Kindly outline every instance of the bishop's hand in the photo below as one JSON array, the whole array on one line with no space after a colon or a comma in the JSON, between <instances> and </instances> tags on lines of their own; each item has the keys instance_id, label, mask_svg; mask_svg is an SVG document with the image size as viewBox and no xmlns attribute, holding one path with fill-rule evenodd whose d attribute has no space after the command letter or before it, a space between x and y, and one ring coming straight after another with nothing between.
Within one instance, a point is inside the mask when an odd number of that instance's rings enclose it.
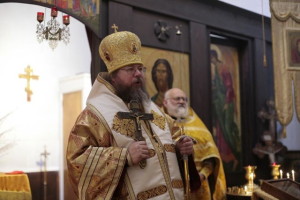
<instances>
[{"instance_id":1,"label":"bishop's hand","mask_svg":"<svg viewBox=\"0 0 300 200\"><path fill-rule=\"evenodd\" d=\"M145 141L135 141L131 143L128 148L129 156L130 154L132 164L135 165L139 163L141 161L149 158L150 157L149 150Z\"/></svg>"}]
</instances>

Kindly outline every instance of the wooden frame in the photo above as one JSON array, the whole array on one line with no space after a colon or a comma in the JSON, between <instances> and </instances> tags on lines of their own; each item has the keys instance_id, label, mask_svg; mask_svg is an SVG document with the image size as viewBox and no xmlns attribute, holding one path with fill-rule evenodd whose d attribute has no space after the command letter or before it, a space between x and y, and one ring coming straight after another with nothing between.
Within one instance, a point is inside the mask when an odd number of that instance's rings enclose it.
<instances>
[{"instance_id":1,"label":"wooden frame","mask_svg":"<svg viewBox=\"0 0 300 200\"><path fill-rule=\"evenodd\" d=\"M221 156L224 166L226 172L233 172L239 170L241 166L238 164L242 163L241 115L241 111L240 107L241 103L240 96L240 75L239 68L240 70L238 47L223 44L211 43L210 47L211 59L212 103L213 112L212 117L213 134Z\"/></svg>"},{"instance_id":2,"label":"wooden frame","mask_svg":"<svg viewBox=\"0 0 300 200\"><path fill-rule=\"evenodd\" d=\"M300 33L299 29L286 29L284 38L285 48L285 57L286 65L288 70L300 70Z\"/></svg>"},{"instance_id":3,"label":"wooden frame","mask_svg":"<svg viewBox=\"0 0 300 200\"><path fill-rule=\"evenodd\" d=\"M157 48L143 47L142 48L142 58L143 62L147 69L146 74L147 86L147 90L150 96L150 97L154 97L157 93L158 92L155 86L155 83L151 80L153 79L152 70L154 66L154 64L158 59L165 60L170 64L170 67L173 74L173 80L171 85L172 85L169 89L172 87L177 87L183 90L187 95L189 97L190 90L189 85L189 56L186 54L178 52L158 49ZM159 106L161 106L161 99L156 102Z\"/></svg>"}]
</instances>

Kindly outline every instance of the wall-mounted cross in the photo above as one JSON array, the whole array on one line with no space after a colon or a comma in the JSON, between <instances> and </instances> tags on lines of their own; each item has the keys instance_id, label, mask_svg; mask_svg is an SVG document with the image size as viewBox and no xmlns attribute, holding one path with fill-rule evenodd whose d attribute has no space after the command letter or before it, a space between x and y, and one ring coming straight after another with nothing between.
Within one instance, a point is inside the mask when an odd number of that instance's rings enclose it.
<instances>
[{"instance_id":1,"label":"wall-mounted cross","mask_svg":"<svg viewBox=\"0 0 300 200\"><path fill-rule=\"evenodd\" d=\"M31 89L30 88L30 81L31 79L38 80L39 76L35 75L32 75L33 70L32 69L28 64L27 68L26 68L23 70L27 73L25 74L19 74L19 78L25 78L27 80L27 84L25 88L25 92L27 93L27 101L30 101L31 100L31 96L33 93Z\"/></svg>"}]
</instances>

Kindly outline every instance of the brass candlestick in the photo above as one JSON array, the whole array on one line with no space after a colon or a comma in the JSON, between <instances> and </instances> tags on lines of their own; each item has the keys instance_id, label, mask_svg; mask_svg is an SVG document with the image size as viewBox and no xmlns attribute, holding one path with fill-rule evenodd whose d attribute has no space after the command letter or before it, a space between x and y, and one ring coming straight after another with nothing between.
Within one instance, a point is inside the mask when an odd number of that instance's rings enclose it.
<instances>
[{"instance_id":1,"label":"brass candlestick","mask_svg":"<svg viewBox=\"0 0 300 200\"><path fill-rule=\"evenodd\" d=\"M272 169L272 173L273 179L276 179L274 180L278 179L278 177L280 174L279 169L280 167L281 166L275 163L274 163L271 165Z\"/></svg>"},{"instance_id":2,"label":"brass candlestick","mask_svg":"<svg viewBox=\"0 0 300 200\"><path fill-rule=\"evenodd\" d=\"M254 181L255 177L255 173L254 172L256 168L256 166L250 166L250 165L243 168L247 171L246 172L245 177L247 181L247 184L244 186L248 186L245 188L247 188L247 192L248 192L252 193L255 186Z\"/></svg>"}]
</instances>

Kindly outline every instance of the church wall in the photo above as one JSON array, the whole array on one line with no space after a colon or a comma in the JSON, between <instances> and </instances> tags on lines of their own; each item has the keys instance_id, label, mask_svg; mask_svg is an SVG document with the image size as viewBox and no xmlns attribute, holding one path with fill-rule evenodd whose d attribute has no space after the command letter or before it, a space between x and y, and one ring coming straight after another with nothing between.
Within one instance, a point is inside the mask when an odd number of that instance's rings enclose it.
<instances>
[{"instance_id":1,"label":"church wall","mask_svg":"<svg viewBox=\"0 0 300 200\"><path fill-rule=\"evenodd\" d=\"M40 167L37 163L40 159L39 153L43 151L45 145L52 154L49 158L49 170L59 170L56 159L59 153L57 148L60 129L59 114L60 105L59 88L59 79L72 74L77 74L89 71L90 60L89 59L89 51L87 45L87 38L84 38L85 30L83 26L74 20L73 25L74 32L71 37L71 42L67 47L64 43L60 43L54 51L48 46L48 42L44 42L40 44L36 41L35 29L36 27L36 13L44 8L25 4L3 3L0 4L1 14L6 17L1 18L0 23L3 28L1 32L0 43L1 84L0 85L3 96L1 100L1 116L12 111L12 115L7 117L7 123L1 124L1 130L10 129L9 134L6 134L8 140L12 140L13 143L9 149L1 154L1 158L12 162L7 162L1 163L1 171L17 170L16 166L21 166L26 171L39 171ZM30 103L27 100L27 95L24 89L26 86L26 80L18 78L18 74L23 74L28 64L33 68L33 74L39 76L39 80L31 80L31 88L33 92ZM24 152L26 148L28 156L26 161L9 154L16 154L19 152ZM18 16L20 8L22 11L22 17ZM23 30L21 35L18 28ZM87 50L82 52L83 48ZM77 43L74 41L82 41Z\"/></svg>"}]
</instances>

